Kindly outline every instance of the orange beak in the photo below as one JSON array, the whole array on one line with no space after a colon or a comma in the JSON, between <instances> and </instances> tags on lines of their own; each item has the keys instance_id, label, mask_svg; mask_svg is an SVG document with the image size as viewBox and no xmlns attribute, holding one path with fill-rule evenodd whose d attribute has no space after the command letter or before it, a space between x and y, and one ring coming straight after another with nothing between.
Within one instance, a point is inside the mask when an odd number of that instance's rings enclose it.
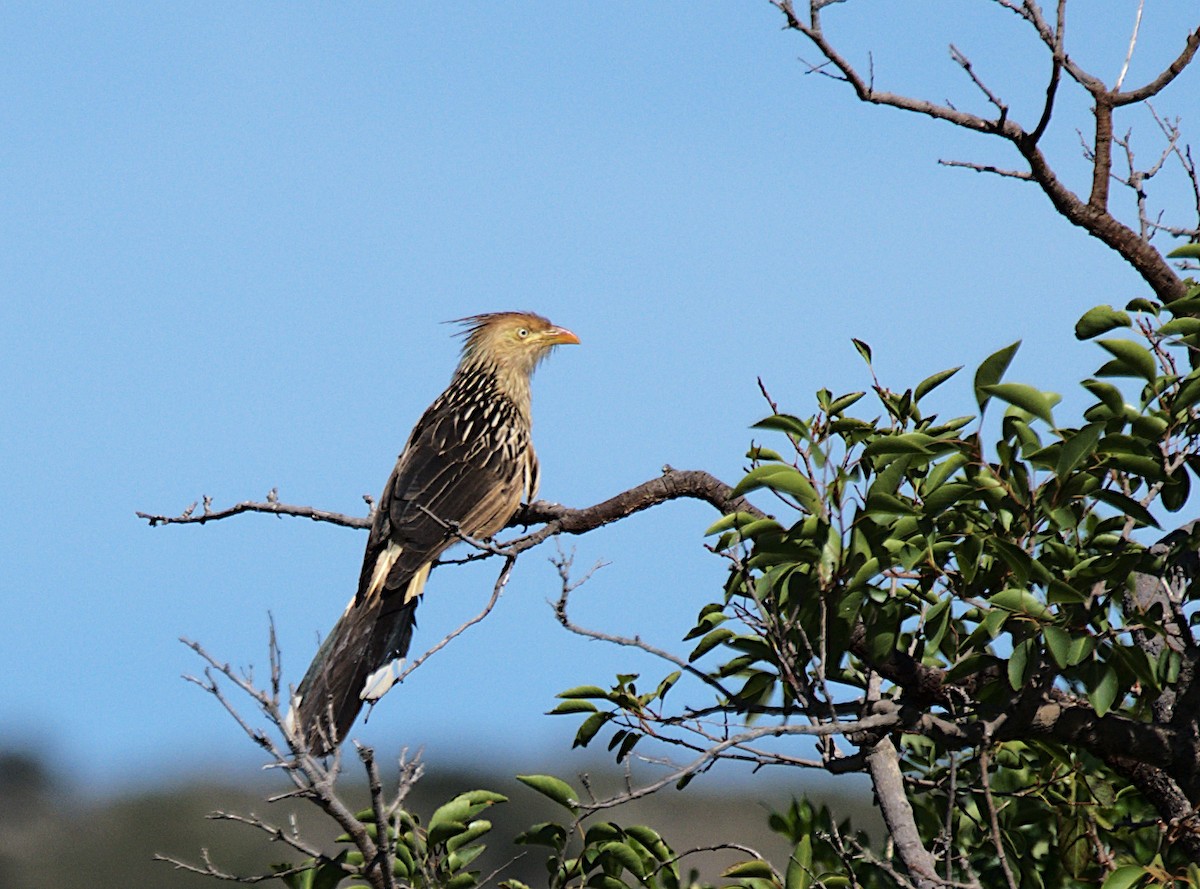
<instances>
[{"instance_id":1,"label":"orange beak","mask_svg":"<svg viewBox=\"0 0 1200 889\"><path fill-rule=\"evenodd\" d=\"M577 335L568 329L559 327L552 327L545 332L546 341L552 345L573 344L579 344L580 341Z\"/></svg>"}]
</instances>

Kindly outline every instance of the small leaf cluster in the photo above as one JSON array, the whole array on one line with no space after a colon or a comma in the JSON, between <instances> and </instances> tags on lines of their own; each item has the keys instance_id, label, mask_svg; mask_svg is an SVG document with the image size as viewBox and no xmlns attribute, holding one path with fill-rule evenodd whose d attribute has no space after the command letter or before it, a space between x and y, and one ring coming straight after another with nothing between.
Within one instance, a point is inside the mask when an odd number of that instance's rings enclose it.
<instances>
[{"instance_id":1,"label":"small leaf cluster","mask_svg":"<svg viewBox=\"0 0 1200 889\"><path fill-rule=\"evenodd\" d=\"M836 822L826 805L815 806L807 799L794 801L786 811L771 813L768 825L795 845L781 873L761 859L750 859L739 863L726 870L723 877L737 879L738 889L809 889L816 887L860 886L864 889L878 889L894 885L867 851L869 843L866 835L853 829L848 819Z\"/></svg>"},{"instance_id":2,"label":"small leaf cluster","mask_svg":"<svg viewBox=\"0 0 1200 889\"><path fill-rule=\"evenodd\" d=\"M551 848L551 853L546 862L549 889L567 889L571 887L589 887L593 889L681 889L680 873L676 855L655 829L644 825L622 826L612 821L600 821L584 826L579 818L579 794L566 782L551 775L526 775L518 779L565 809L575 819L565 824L551 821L534 825L517 838L517 843ZM501 884L506 889L530 889L519 881L509 880Z\"/></svg>"},{"instance_id":3,"label":"small leaf cluster","mask_svg":"<svg viewBox=\"0 0 1200 889\"><path fill-rule=\"evenodd\" d=\"M393 856L393 875L404 885L418 889L475 889L479 884L480 872L469 867L487 847L477 841L492 829L491 821L478 817L490 806L508 801L506 796L487 790L473 790L458 795L435 810L427 825L422 825L418 816L400 807L387 816L386 830ZM310 869L281 878L292 889L333 889L346 878L346 866L357 869L363 875L368 864L360 850L352 848L341 852L332 860L314 861ZM364 809L355 815L370 837L378 843L379 829L374 809ZM351 834L345 833L336 838L337 843L352 844ZM360 876L351 878L354 885L366 883L366 877Z\"/></svg>"},{"instance_id":4,"label":"small leaf cluster","mask_svg":"<svg viewBox=\"0 0 1200 889\"><path fill-rule=\"evenodd\" d=\"M639 674L618 674L615 684L608 690L590 685L571 688L557 695L563 701L550 711L551 715L589 713L577 731L572 747L585 747L606 724L621 714L634 717L636 724L645 724L661 717L666 694L682 676L677 669L661 680L651 692L639 693L636 686ZM618 763L625 760L645 734L634 727L635 722L630 720L627 727L618 729L609 737L608 750L615 750ZM612 709L601 711L593 701L603 701L612 705Z\"/></svg>"}]
</instances>

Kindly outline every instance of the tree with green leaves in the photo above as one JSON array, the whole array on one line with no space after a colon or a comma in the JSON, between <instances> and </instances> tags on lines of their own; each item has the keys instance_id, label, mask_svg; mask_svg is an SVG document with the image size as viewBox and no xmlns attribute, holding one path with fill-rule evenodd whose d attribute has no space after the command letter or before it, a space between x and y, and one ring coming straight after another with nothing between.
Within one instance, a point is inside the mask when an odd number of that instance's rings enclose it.
<instances>
[{"instance_id":1,"label":"tree with green leaves","mask_svg":"<svg viewBox=\"0 0 1200 889\"><path fill-rule=\"evenodd\" d=\"M1098 306L1081 315L1074 336L1098 345L1096 373L1081 382L1088 403L1077 415L1061 405L1062 380L1021 382L1006 375L1019 344L1000 348L973 371L973 404L948 406L939 387L962 368L899 384L876 378L869 345L853 341L866 364L863 392L818 391L812 410L788 410L770 399L742 479L732 487L706 473L674 470L588 508L530 503L513 522L534 529L504 541L464 541L481 557L501 560L493 603L518 556L562 534L582 534L668 500L699 497L720 511L708 534L729 575L674 651L650 646L632 625L623 636L580 626L571 615L571 594L583 581L560 552L557 616L565 630L648 655L663 665L659 675L626 673L563 691L553 712L576 720L575 746L605 745L632 773L628 787L608 796L575 779L530 774L520 780L558 805L561 817L526 829L521 842L547 850L547 884L554 889L676 889L687 882L687 854L668 845L669 827L624 823L619 807L632 799L690 782L724 759L777 769L868 775L888 834L874 839L802 799L769 820L793 847L787 861L770 861L752 849L723 876L739 889L934 886L1200 886L1200 587L1200 534L1190 480L1200 472L1200 287L1188 276L1200 257L1200 180L1177 123L1152 112L1164 141L1154 163L1142 168L1113 121L1127 108L1146 107L1190 65L1200 44L1200 26L1187 34L1179 53L1143 84L1125 85L1136 27L1120 75L1111 83L1081 68L1068 49L1065 0L1048 15L1037 3L996 0L998 14L1018 16L1047 55L1045 98L1026 123L958 48L951 55L982 98L985 114L883 90L832 41L821 20L831 0L773 3L823 58L809 70L841 80L862 101L906 110L997 139L1017 153L1021 169L957 160L946 164L1033 183L1061 216L1111 247L1145 281L1146 293L1124 306ZM483 815L503 798L482 790L465 791L422 820L403 803L418 769L403 769L396 794L384 794L371 750L359 750L370 779L369 806L356 812L337 792L340 757L316 758L281 720L286 691L277 660L266 690L194 646L210 665L202 686L218 698L295 786L288 794L310 799L346 831L328 850L257 818L239 817L300 856L273 875L295 887L333 887L348 879L373 885L471 889L487 879L471 868L491 823ZM1083 146L1090 174L1085 196L1071 191L1042 144L1063 92L1072 87L1089 102L1095 127ZM1170 225L1148 206L1147 182L1170 163L1195 195L1196 225ZM369 521L270 499L199 514L143 516L153 524L208 522L245 512L287 513L364 528ZM247 694L269 724L264 730L241 716L222 690L231 683ZM1110 207L1114 181L1133 196L1131 223ZM245 883L269 877L227 874L208 859L190 869ZM1153 241L1166 235L1192 242L1164 254Z\"/></svg>"}]
</instances>

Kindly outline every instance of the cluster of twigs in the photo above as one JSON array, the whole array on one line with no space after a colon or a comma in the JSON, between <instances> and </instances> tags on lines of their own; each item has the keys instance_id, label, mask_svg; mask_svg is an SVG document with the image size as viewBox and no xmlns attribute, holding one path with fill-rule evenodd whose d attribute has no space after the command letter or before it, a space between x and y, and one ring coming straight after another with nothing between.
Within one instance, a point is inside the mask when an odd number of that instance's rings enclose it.
<instances>
[{"instance_id":1,"label":"cluster of twigs","mask_svg":"<svg viewBox=\"0 0 1200 889\"><path fill-rule=\"evenodd\" d=\"M292 788L268 798L269 803L290 799L307 799L345 831L366 862L360 868L332 858L302 836L294 820L286 827L278 826L253 813L246 815L217 810L209 815L210 819L244 824L265 833L271 843L279 843L307 857L303 864L262 874L236 875L216 866L206 848L198 865L162 855L154 856L180 869L231 882L251 884L298 874L321 865L340 868L349 876L362 876L376 889L395 889L391 850L385 830L372 837L363 823L339 795L336 785L343 768L341 748L326 758L312 754L302 734L289 728L283 707L292 695L284 696L280 655L272 620L269 641L270 676L266 689L257 686L252 671L240 671L214 657L200 643L186 639L181 640L207 664L202 675L184 677L214 697L242 731L270 757L266 767L284 772ZM424 771L419 756L400 755L398 780L391 800L385 797L373 748L355 744L367 777L371 802L379 825L397 811ZM251 723L226 693L222 680L248 697L271 727L266 730Z\"/></svg>"}]
</instances>

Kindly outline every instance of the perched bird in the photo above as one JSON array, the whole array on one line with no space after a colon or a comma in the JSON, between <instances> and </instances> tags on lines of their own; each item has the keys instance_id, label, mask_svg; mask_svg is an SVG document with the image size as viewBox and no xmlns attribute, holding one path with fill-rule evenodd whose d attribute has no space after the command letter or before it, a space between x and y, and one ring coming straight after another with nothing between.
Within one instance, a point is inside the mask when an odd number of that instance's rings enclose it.
<instances>
[{"instance_id":1,"label":"perched bird","mask_svg":"<svg viewBox=\"0 0 1200 889\"><path fill-rule=\"evenodd\" d=\"M412 431L378 502L355 595L319 650L297 690L287 719L289 728L302 734L313 752L327 753L343 740L364 703L377 701L394 683L411 640L417 605L434 560L457 540L455 530L474 538L487 538L504 528L521 504L532 500L538 487L538 463L531 440L531 375L556 345L579 343L576 335L531 312L501 312L459 319L466 327L463 355L448 387L425 412Z\"/></svg>"}]
</instances>

